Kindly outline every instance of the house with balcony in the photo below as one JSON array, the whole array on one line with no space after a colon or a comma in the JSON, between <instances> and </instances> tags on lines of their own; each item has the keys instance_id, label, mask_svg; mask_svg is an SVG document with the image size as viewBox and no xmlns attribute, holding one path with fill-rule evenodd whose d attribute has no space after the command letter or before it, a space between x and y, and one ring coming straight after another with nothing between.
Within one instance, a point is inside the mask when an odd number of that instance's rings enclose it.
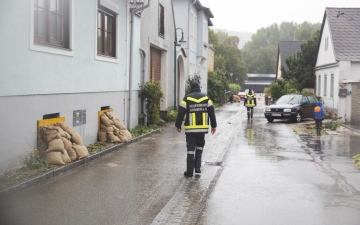
<instances>
[{"instance_id":1,"label":"house with balcony","mask_svg":"<svg viewBox=\"0 0 360 225\"><path fill-rule=\"evenodd\" d=\"M360 32L360 8L326 8L325 11L321 28L316 65L314 69L314 74L316 82L315 89L315 93L323 99L324 103L324 108L336 112L339 117L342 117L342 122L360 122Z\"/></svg>"},{"instance_id":2,"label":"house with balcony","mask_svg":"<svg viewBox=\"0 0 360 225\"><path fill-rule=\"evenodd\" d=\"M2 127L0 134L0 172L19 167L19 156L25 155L33 148L37 148L37 121L48 118L65 117L65 122L75 130L82 138L85 146L97 142L98 138L98 112L104 109L112 108L116 114L130 130L137 125L140 106L138 94L140 79L140 67L141 57L138 51L141 47L140 42L140 28L141 18L137 12L146 10L148 2L123 0L99 0L83 1L67 0L43 1L31 0L27 1L15 0L2 2L0 9L0 27L4 32L0 39L0 48L3 53L0 62L0 103L1 107L0 116L0 123Z\"/></svg>"},{"instance_id":3,"label":"house with balcony","mask_svg":"<svg viewBox=\"0 0 360 225\"><path fill-rule=\"evenodd\" d=\"M176 101L178 104L185 94L186 84L187 78L197 75L201 77L201 88L203 92L207 92L208 52L210 47L208 41L208 30L209 26L213 26L211 19L214 17L210 9L202 5L199 0L173 0L175 20L175 39L180 42L175 49L176 53L176 66L178 73L176 85L177 92ZM181 37L186 40L186 43L180 43Z\"/></svg>"}]
</instances>

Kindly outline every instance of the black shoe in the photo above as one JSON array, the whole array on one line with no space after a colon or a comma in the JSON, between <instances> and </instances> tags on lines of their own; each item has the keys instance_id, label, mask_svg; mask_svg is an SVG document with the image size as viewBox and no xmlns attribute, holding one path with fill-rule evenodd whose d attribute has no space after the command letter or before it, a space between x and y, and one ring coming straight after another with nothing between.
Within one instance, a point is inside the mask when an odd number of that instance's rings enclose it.
<instances>
[{"instance_id":1,"label":"black shoe","mask_svg":"<svg viewBox=\"0 0 360 225\"><path fill-rule=\"evenodd\" d=\"M201 173L201 172L200 168L195 168L195 173Z\"/></svg>"},{"instance_id":2,"label":"black shoe","mask_svg":"<svg viewBox=\"0 0 360 225\"><path fill-rule=\"evenodd\" d=\"M193 173L190 173L186 171L184 172L184 176L188 177L192 177L193 175Z\"/></svg>"}]
</instances>

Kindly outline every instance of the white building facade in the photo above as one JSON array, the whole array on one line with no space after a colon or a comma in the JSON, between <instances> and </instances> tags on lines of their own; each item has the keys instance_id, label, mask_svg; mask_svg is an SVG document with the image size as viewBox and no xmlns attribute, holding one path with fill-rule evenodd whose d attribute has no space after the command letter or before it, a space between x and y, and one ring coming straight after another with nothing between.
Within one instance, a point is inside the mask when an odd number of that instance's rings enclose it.
<instances>
[{"instance_id":1,"label":"white building facade","mask_svg":"<svg viewBox=\"0 0 360 225\"><path fill-rule=\"evenodd\" d=\"M0 62L0 103L1 107L0 116L0 122L2 126L0 133L0 172L21 166L18 158L37 146L37 121L45 118L62 116L66 118L66 123L74 128L81 135L85 146L97 142L98 130L98 111L111 107L129 129L137 125L139 111L138 84L140 80L140 66L131 70L129 62L131 33L129 4L127 0L83 0L31 1L14 0L12 1L2 1L0 9L0 28L4 31L0 38L0 48L3 53ZM140 23L139 18L134 18L133 37L140 31ZM140 49L140 34L133 42L134 49ZM82 117L80 125L74 118L77 112L81 112ZM134 55L132 61L133 65L140 62L140 56ZM132 71L131 80L128 72Z\"/></svg>"},{"instance_id":2,"label":"white building facade","mask_svg":"<svg viewBox=\"0 0 360 225\"><path fill-rule=\"evenodd\" d=\"M342 117L342 122L360 122L360 107L357 107L357 99L360 93L358 88L360 81L360 42L356 41L360 39L360 30L356 24L360 23L358 15L360 13L360 9L352 8L326 8L322 26L317 60L315 68L316 90L316 95L321 96L324 101L324 105L325 109L332 110L338 113L338 117Z\"/></svg>"},{"instance_id":3,"label":"white building facade","mask_svg":"<svg viewBox=\"0 0 360 225\"><path fill-rule=\"evenodd\" d=\"M198 0L173 0L175 19L175 23L178 37L181 37L181 31L183 31L186 43L181 45L182 56L179 60L179 68L184 70L183 77L179 77L179 82L178 86L180 99L185 95L186 81L187 81L189 76L199 75L202 78L200 79L202 92L207 93L207 80L208 64L207 62L209 45L208 40L208 27L213 25L210 19L213 15L209 8L204 7Z\"/></svg>"}]
</instances>

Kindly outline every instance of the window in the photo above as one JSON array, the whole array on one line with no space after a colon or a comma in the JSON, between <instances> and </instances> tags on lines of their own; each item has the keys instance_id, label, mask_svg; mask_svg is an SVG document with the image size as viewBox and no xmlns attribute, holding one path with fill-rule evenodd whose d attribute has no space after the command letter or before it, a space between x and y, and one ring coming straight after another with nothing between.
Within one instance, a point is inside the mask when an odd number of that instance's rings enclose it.
<instances>
[{"instance_id":1,"label":"window","mask_svg":"<svg viewBox=\"0 0 360 225\"><path fill-rule=\"evenodd\" d=\"M331 74L331 78L330 91L330 97L333 97L334 93L334 74Z\"/></svg>"},{"instance_id":2,"label":"window","mask_svg":"<svg viewBox=\"0 0 360 225\"><path fill-rule=\"evenodd\" d=\"M328 49L328 37L326 37L325 40L325 51L329 50Z\"/></svg>"},{"instance_id":3,"label":"window","mask_svg":"<svg viewBox=\"0 0 360 225\"><path fill-rule=\"evenodd\" d=\"M34 16L33 20L34 42L35 44L44 45L62 48L69 48L69 29L70 7L69 0L34 0L33 3Z\"/></svg>"},{"instance_id":4,"label":"window","mask_svg":"<svg viewBox=\"0 0 360 225\"><path fill-rule=\"evenodd\" d=\"M323 96L326 97L327 93L327 75L325 75L324 78L324 92Z\"/></svg>"},{"instance_id":5,"label":"window","mask_svg":"<svg viewBox=\"0 0 360 225\"><path fill-rule=\"evenodd\" d=\"M203 34L203 38L205 43L208 43L208 29L207 22L204 22Z\"/></svg>"},{"instance_id":6,"label":"window","mask_svg":"<svg viewBox=\"0 0 360 225\"><path fill-rule=\"evenodd\" d=\"M313 96L307 96L310 103L311 104L316 104L317 101L315 97Z\"/></svg>"},{"instance_id":7,"label":"window","mask_svg":"<svg viewBox=\"0 0 360 225\"><path fill-rule=\"evenodd\" d=\"M301 104L308 104L309 103L307 97L306 96L302 96Z\"/></svg>"},{"instance_id":8,"label":"window","mask_svg":"<svg viewBox=\"0 0 360 225\"><path fill-rule=\"evenodd\" d=\"M159 22L158 24L159 36L164 38L164 34L165 36L164 31L165 30L164 23L164 8L160 3L159 5Z\"/></svg>"},{"instance_id":9,"label":"window","mask_svg":"<svg viewBox=\"0 0 360 225\"><path fill-rule=\"evenodd\" d=\"M321 75L319 75L318 80L318 94L320 97L321 93Z\"/></svg>"},{"instance_id":10,"label":"window","mask_svg":"<svg viewBox=\"0 0 360 225\"><path fill-rule=\"evenodd\" d=\"M197 19L196 15L192 12L191 11L190 18L190 36L195 39L196 39L197 35Z\"/></svg>"},{"instance_id":11,"label":"window","mask_svg":"<svg viewBox=\"0 0 360 225\"><path fill-rule=\"evenodd\" d=\"M116 57L116 14L111 10L101 4L102 1L98 1L97 24L97 54L99 55L111 57Z\"/></svg>"}]
</instances>

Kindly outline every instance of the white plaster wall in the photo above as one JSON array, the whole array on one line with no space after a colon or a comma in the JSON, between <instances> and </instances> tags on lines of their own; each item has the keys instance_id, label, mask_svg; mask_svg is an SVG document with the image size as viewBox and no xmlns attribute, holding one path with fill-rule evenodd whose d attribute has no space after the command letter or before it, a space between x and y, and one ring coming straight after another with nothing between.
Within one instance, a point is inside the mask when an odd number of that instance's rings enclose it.
<instances>
[{"instance_id":1,"label":"white plaster wall","mask_svg":"<svg viewBox=\"0 0 360 225\"><path fill-rule=\"evenodd\" d=\"M97 141L97 114L103 105L113 107L115 112L126 124L129 99L127 74L128 62L128 40L127 35L128 23L127 0L111 0L118 4L120 11L118 22L117 58L114 63L96 59L95 55L96 13L97 1L77 0L73 5L73 56L65 56L30 50L29 43L29 31L30 5L28 1L15 0L13 1L2 1L0 9L0 27L8 31L1 36L0 49L4 53L0 57L0 107L0 123L2 127L0 134L0 142L3 146L0 150L0 172L18 166L18 156L23 155L33 147L36 147L37 120L41 120L45 114L60 113L60 116L65 116L68 124L72 126L72 115L74 110L86 109L87 118L86 125L73 127L82 137L86 146ZM138 92L138 87L140 72L139 54L135 54L134 69L133 84L131 118L133 126L137 125L139 111ZM137 38L135 45L139 49L141 40ZM134 33L139 37L139 33ZM129 130L134 127L128 127Z\"/></svg>"},{"instance_id":2,"label":"white plaster wall","mask_svg":"<svg viewBox=\"0 0 360 225\"><path fill-rule=\"evenodd\" d=\"M330 33L329 26L327 18L326 18L324 26L323 31L321 38L319 49L317 58L316 67L319 66L329 64L336 62L335 59L333 46L332 42L332 38ZM325 51L325 38L328 38L328 50Z\"/></svg>"},{"instance_id":3,"label":"white plaster wall","mask_svg":"<svg viewBox=\"0 0 360 225\"><path fill-rule=\"evenodd\" d=\"M335 66L319 70L316 71L316 82L318 86L319 75L320 77L321 75L321 82L320 95L324 100L324 106L330 107L331 108L338 109L338 104L339 96L338 98L339 84L339 68L336 64ZM331 84L331 75L334 74L334 90L333 97L330 96ZM324 94L324 83L325 79L324 78L326 74L327 76L327 92L325 96ZM315 88L318 90L318 87Z\"/></svg>"},{"instance_id":4,"label":"white plaster wall","mask_svg":"<svg viewBox=\"0 0 360 225\"><path fill-rule=\"evenodd\" d=\"M29 50L29 41L30 37L29 26L30 11L30 5L28 1L16 0L11 1L2 1L0 9L0 18L2 30L6 30L1 37L0 48L4 54L0 55L0 72L1 76L0 89L0 96L66 93L76 93L106 91L116 91L125 90L126 86L126 66L126 29L126 0L116 0L120 8L119 23L118 27L119 31L118 42L118 56L116 64L97 60L94 59L95 33L95 26L96 18L95 9L97 1L77 0L74 4L73 27L74 34L73 46L74 56L65 56ZM7 18L14 18L10 20Z\"/></svg>"},{"instance_id":5,"label":"white plaster wall","mask_svg":"<svg viewBox=\"0 0 360 225\"><path fill-rule=\"evenodd\" d=\"M141 16L141 47L146 53L146 69L145 67L146 80L150 80L150 47L152 46L162 51L161 62L161 82L162 88L164 92L164 98L161 104L161 110L165 110L174 105L174 41L175 39L173 7L172 6L171 1L161 0L154 0L146 10L144 10ZM160 37L158 33L158 19L159 3L164 7L165 18L164 16L165 33L164 37ZM181 37L181 32L182 31L178 30L178 39L182 38Z\"/></svg>"},{"instance_id":6,"label":"white plaster wall","mask_svg":"<svg viewBox=\"0 0 360 225\"><path fill-rule=\"evenodd\" d=\"M351 65L351 79L360 79L360 62L352 62Z\"/></svg>"},{"instance_id":7,"label":"white plaster wall","mask_svg":"<svg viewBox=\"0 0 360 225\"><path fill-rule=\"evenodd\" d=\"M126 92L104 92L102 93L88 93L66 94L42 95L15 96L9 97L0 97L0 103L2 110L0 110L0 120L2 127L0 130L0 141L1 145L0 154L0 173L6 170L12 169L20 165L18 156L25 154L33 148L37 148L37 121L43 119L43 115L55 113L60 113L60 116L66 118L66 122L69 126L73 126L73 111L86 109L86 124L79 126L74 126L75 131L79 133L83 140L85 146L97 142L98 120L98 112L104 106L110 106L125 124Z\"/></svg>"}]
</instances>

